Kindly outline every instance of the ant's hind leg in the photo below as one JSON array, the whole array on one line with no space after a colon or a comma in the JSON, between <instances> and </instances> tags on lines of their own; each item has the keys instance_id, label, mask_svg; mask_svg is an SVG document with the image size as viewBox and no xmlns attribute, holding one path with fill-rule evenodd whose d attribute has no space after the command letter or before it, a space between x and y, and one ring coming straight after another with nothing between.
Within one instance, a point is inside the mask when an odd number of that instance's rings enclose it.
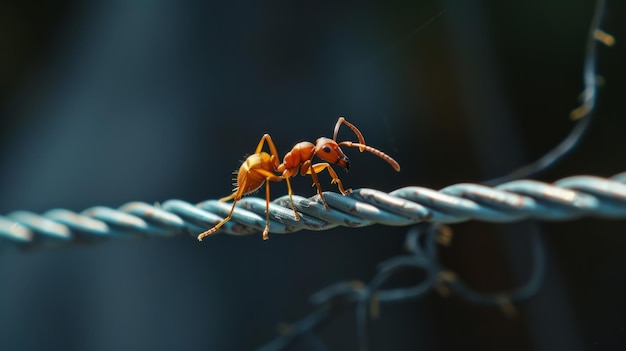
<instances>
[{"instance_id":1,"label":"ant's hind leg","mask_svg":"<svg viewBox=\"0 0 626 351\"><path fill-rule=\"evenodd\" d=\"M277 150L273 141L270 135L268 134L264 134L256 148L255 153L256 154L260 153L262 149L265 142L267 142L268 145L270 150L271 155L275 156L279 160L279 156Z\"/></svg>"},{"instance_id":2,"label":"ant's hind leg","mask_svg":"<svg viewBox=\"0 0 626 351\"><path fill-rule=\"evenodd\" d=\"M235 200L231 208L229 215L216 225L210 229L198 235L197 240L202 241L205 237L210 235L214 233L219 229L227 222L232 218L232 216L237 200Z\"/></svg>"},{"instance_id":3,"label":"ant's hind leg","mask_svg":"<svg viewBox=\"0 0 626 351\"><path fill-rule=\"evenodd\" d=\"M270 189L269 180L270 182L269 176L266 180L266 224L263 233L263 240L268 240L269 238L269 213L270 193Z\"/></svg>"},{"instance_id":4,"label":"ant's hind leg","mask_svg":"<svg viewBox=\"0 0 626 351\"><path fill-rule=\"evenodd\" d=\"M237 197L238 193L238 188L234 193L226 197L221 198L217 201L224 202L229 201Z\"/></svg>"}]
</instances>

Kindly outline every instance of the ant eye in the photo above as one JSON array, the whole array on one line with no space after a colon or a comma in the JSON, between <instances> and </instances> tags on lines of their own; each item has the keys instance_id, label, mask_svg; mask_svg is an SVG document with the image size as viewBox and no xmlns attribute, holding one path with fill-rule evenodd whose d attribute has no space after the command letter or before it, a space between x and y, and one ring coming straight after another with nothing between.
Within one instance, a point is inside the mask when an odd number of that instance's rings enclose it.
<instances>
[{"instance_id":1,"label":"ant eye","mask_svg":"<svg viewBox=\"0 0 626 351\"><path fill-rule=\"evenodd\" d=\"M328 146L324 146L322 149L324 152L329 153L331 151L329 147Z\"/></svg>"}]
</instances>

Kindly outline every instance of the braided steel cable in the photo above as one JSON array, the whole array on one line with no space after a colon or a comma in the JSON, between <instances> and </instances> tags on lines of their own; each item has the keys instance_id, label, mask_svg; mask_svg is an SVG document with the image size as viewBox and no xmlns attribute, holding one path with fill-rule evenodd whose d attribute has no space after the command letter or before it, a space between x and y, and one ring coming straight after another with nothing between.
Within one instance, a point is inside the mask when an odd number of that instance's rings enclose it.
<instances>
[{"instance_id":1,"label":"braided steel cable","mask_svg":"<svg viewBox=\"0 0 626 351\"><path fill-rule=\"evenodd\" d=\"M437 191L429 188L412 186L398 189L389 193L367 188L357 189L347 196L331 192L324 193L330 209L326 210L317 195L311 198L293 196L296 209L301 213L301 220L295 221L286 195L270 203L271 233L290 233L305 229L312 230L324 230L338 226L357 227L378 224L404 226L422 222L453 223L474 220L493 222L510 222L528 219L553 220L569 220L585 216L612 218L626 218L626 171L608 179L592 176L577 176L565 178L550 184L532 180L518 180L492 187L476 184L456 184ZM0 218L0 247L14 246L25 248L86 242L111 238L147 237L151 236L166 237L181 234L196 235L219 222L229 212L231 205L215 200L208 200L195 205L179 200L169 200L161 204L152 205L140 202L131 202L116 209L100 206L89 208L79 213L64 209L53 209L41 215L26 211L16 211ZM225 224L221 231L229 234L244 235L262 231L265 225L265 199L247 196L239 202L234 212L232 221Z\"/></svg>"}]
</instances>

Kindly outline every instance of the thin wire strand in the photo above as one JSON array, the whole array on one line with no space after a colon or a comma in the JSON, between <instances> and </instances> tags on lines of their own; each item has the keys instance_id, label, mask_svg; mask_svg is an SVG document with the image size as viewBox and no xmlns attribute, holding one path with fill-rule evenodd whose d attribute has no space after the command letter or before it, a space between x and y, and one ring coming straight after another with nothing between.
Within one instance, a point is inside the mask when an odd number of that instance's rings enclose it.
<instances>
[{"instance_id":1,"label":"thin wire strand","mask_svg":"<svg viewBox=\"0 0 626 351\"><path fill-rule=\"evenodd\" d=\"M368 350L368 331L369 320L377 317L380 304L416 299L433 290L447 291L464 300L477 304L492 307L500 307L505 313L514 314L513 304L527 300L540 290L545 274L545 251L538 233L532 233L529 237L531 242L532 272L527 282L511 290L492 293L483 293L473 289L439 262L437 251L437 239L449 231L446 226L423 223L412 227L408 232L405 239L405 247L407 254L394 257L380 264L377 273L368 284L355 281L342 282L333 284L312 295L310 300L317 308L303 318L284 328L289 332L278 335L275 339L259 348L259 351L284 350L300 340L305 341L338 311L343 310L346 306L355 305L356 333L359 350ZM383 287L393 275L404 270L417 270L425 273L422 281L413 286L397 288Z\"/></svg>"},{"instance_id":2,"label":"thin wire strand","mask_svg":"<svg viewBox=\"0 0 626 351\"><path fill-rule=\"evenodd\" d=\"M604 0L597 1L587 39L583 69L583 77L584 89L581 95L582 99L581 105L572 111L570 115L570 118L577 121L570 134L551 150L546 153L540 158L515 170L504 176L498 178L487 180L482 184L491 185L497 185L514 179L525 178L538 175L554 166L576 148L588 131L595 114L597 98L598 83L596 74L597 52L598 42L608 46L613 45L614 41L612 37L600 29L606 8L606 4Z\"/></svg>"}]
</instances>

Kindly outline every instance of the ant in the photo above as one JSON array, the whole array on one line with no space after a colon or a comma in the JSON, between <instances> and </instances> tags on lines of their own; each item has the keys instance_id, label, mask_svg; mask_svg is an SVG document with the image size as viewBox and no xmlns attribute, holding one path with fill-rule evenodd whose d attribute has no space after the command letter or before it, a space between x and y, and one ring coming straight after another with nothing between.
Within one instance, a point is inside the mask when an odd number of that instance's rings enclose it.
<instances>
[{"instance_id":1,"label":"ant","mask_svg":"<svg viewBox=\"0 0 626 351\"><path fill-rule=\"evenodd\" d=\"M265 134L261 139L254 153L247 158L240 167L237 173L236 186L232 194L219 200L224 201L234 200L229 214L226 218L212 228L198 235L200 241L205 237L217 231L220 227L231 219L236 204L244 195L257 191L265 182L266 186L266 223L263 233L263 240L269 239L269 212L270 194L269 181L279 182L283 180L287 182L288 192L295 219L300 220L292 198L293 193L289 179L299 173L303 175L310 174L316 187L321 200L326 209L329 209L325 199L318 179L317 174L326 169L332 178L331 183L336 183L340 192L344 195L351 193L351 189L346 190L330 163L337 164L347 170L349 169L349 160L340 148L341 146L358 147L360 152L367 151L381 158L391 165L396 171L400 171L400 166L393 158L381 151L365 144L364 136L354 125L346 121L344 117L340 117L335 125L333 139L322 137L318 138L315 144L306 141L298 143L285 155L283 162L279 164L279 157L272 139L269 134ZM336 141L339 129L342 124L346 124L355 134L360 142L344 141L340 142ZM313 164L312 159L316 156L327 162ZM262 151L264 143L268 144L271 154ZM273 172L282 173L278 175Z\"/></svg>"}]
</instances>

